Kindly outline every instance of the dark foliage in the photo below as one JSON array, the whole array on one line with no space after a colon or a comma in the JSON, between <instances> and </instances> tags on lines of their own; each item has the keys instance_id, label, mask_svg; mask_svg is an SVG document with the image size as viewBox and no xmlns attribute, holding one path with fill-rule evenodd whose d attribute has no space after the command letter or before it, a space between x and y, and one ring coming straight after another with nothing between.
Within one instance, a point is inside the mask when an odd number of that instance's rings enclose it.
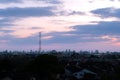
<instances>
[{"instance_id":1,"label":"dark foliage","mask_svg":"<svg viewBox=\"0 0 120 80\"><path fill-rule=\"evenodd\" d=\"M85 51L75 52L77 51L72 51L58 52L54 50L49 52L44 52L43 54L39 54L38 56L38 52L34 51L26 52L25 51L21 52L11 52L6 51L0 52L0 80L1 80L4 78L9 77L13 80L32 80L32 78L35 78L37 80L64 80L67 78L70 80L79 80L72 76L66 76L65 72L65 68L72 71L72 73L79 71L83 69L87 69L97 74L98 78L94 78L94 75L88 74L84 75L84 78L80 79L81 80L120 80L120 53L118 52L113 52L99 53L99 51L91 52ZM58 77L59 74L59 79Z\"/></svg>"},{"instance_id":2,"label":"dark foliage","mask_svg":"<svg viewBox=\"0 0 120 80\"><path fill-rule=\"evenodd\" d=\"M33 59L30 58L30 59L23 61L22 58L23 60L23 56L14 56L14 58L9 58L11 59L5 58L1 60L0 61L0 79L1 79L8 76L12 78L14 80L30 80L30 78L34 77L38 80L52 80L56 79L56 75L59 74L60 74L64 71L64 67L59 63L57 57L52 55L44 54L45 55L40 55ZM18 59L15 57L20 57L20 58ZM25 56L24 58L26 58Z\"/></svg>"}]
</instances>

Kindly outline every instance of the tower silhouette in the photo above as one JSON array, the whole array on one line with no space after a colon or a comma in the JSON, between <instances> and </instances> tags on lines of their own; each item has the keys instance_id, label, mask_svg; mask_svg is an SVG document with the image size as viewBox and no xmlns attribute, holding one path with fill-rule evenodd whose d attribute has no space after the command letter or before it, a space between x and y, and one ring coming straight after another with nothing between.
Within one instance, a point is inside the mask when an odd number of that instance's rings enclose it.
<instances>
[{"instance_id":1,"label":"tower silhouette","mask_svg":"<svg viewBox=\"0 0 120 80\"><path fill-rule=\"evenodd\" d=\"M39 32L39 53L41 53L41 32Z\"/></svg>"}]
</instances>

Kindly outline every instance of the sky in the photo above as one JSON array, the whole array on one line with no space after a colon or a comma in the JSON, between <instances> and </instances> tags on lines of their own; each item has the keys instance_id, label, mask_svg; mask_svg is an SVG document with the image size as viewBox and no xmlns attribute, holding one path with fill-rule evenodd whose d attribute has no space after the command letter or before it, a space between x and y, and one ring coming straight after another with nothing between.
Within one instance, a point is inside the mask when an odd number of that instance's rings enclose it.
<instances>
[{"instance_id":1,"label":"sky","mask_svg":"<svg viewBox=\"0 0 120 80\"><path fill-rule=\"evenodd\" d=\"M81 50L85 50L92 51L90 50L111 51L120 51L120 0L0 0L0 51L7 50L38 50L38 46L39 34L37 33L41 32L42 34L42 50L64 50L69 49L78 51Z\"/></svg>"}]
</instances>

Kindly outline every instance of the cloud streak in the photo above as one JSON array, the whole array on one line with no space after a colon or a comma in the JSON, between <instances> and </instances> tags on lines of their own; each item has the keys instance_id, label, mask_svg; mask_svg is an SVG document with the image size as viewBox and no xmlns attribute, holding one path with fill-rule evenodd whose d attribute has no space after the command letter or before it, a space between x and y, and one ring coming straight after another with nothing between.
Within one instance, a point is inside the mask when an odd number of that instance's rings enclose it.
<instances>
[{"instance_id":1,"label":"cloud streak","mask_svg":"<svg viewBox=\"0 0 120 80\"><path fill-rule=\"evenodd\" d=\"M120 14L120 9L116 9L111 7L112 8L104 8L91 11L92 13L97 14L104 18L109 17L115 17L120 18L119 12Z\"/></svg>"},{"instance_id":2,"label":"cloud streak","mask_svg":"<svg viewBox=\"0 0 120 80\"><path fill-rule=\"evenodd\" d=\"M48 7L43 7L41 8L12 8L4 9L0 9L0 16L3 17L25 17L38 16L50 16L55 14L52 12L52 8Z\"/></svg>"}]
</instances>

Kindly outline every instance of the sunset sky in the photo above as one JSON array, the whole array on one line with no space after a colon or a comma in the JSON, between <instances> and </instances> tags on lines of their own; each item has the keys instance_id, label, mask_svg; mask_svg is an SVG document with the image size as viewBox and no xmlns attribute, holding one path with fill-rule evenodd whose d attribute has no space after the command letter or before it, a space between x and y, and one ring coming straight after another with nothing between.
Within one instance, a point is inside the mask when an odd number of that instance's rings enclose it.
<instances>
[{"instance_id":1,"label":"sunset sky","mask_svg":"<svg viewBox=\"0 0 120 80\"><path fill-rule=\"evenodd\" d=\"M120 0L0 0L0 51L7 50L38 50L38 33L42 31L42 50L54 50L52 49L59 50L64 50L68 49L80 51L78 50L90 50L111 51L120 51Z\"/></svg>"}]
</instances>

